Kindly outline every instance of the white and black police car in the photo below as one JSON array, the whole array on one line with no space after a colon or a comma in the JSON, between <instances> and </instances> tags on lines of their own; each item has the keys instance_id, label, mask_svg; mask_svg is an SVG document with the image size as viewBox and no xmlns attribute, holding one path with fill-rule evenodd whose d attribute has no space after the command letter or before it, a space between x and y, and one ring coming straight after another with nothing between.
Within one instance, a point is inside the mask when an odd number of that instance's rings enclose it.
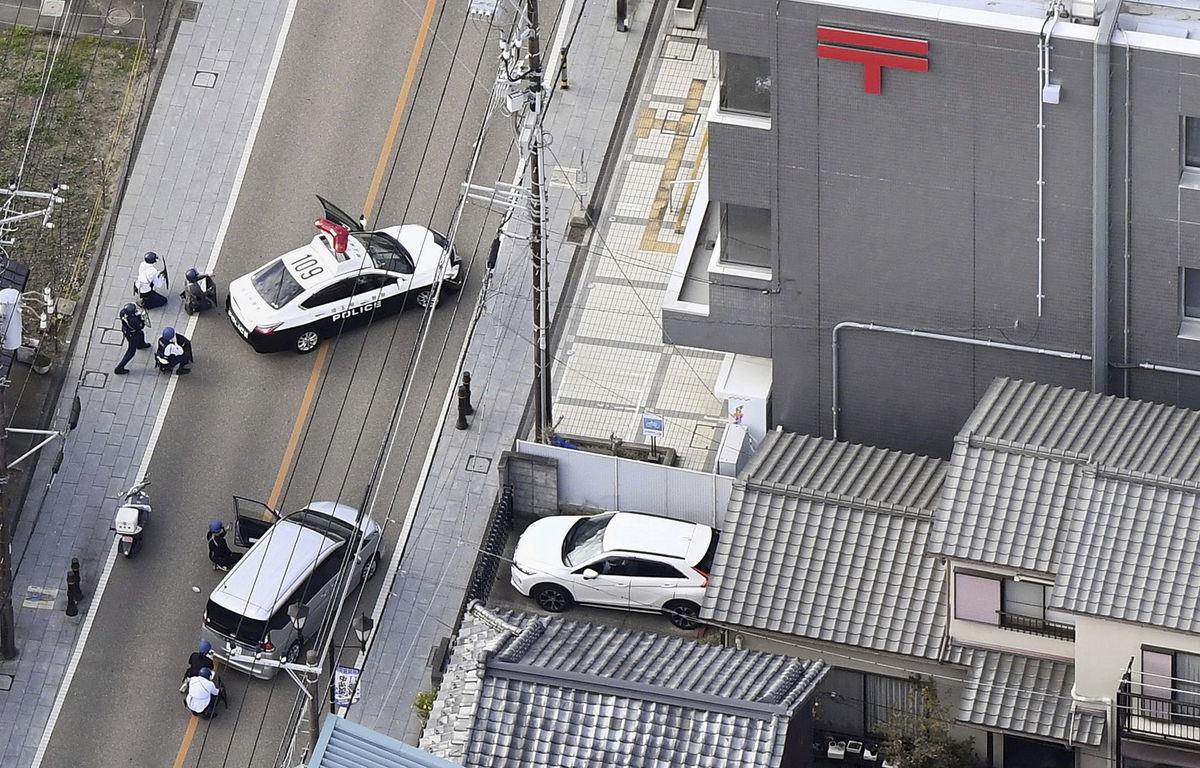
<instances>
[{"instance_id":1,"label":"white and black police car","mask_svg":"<svg viewBox=\"0 0 1200 768\"><path fill-rule=\"evenodd\" d=\"M292 348L299 353L311 352L325 338L411 306L428 307L434 294L434 283L440 279L443 290L458 290L464 277L462 264L446 237L421 225L409 224L370 231L339 208L318 195L326 216L315 223L318 233L308 245L289 252L253 272L231 281L225 307L235 329L260 353Z\"/></svg>"}]
</instances>

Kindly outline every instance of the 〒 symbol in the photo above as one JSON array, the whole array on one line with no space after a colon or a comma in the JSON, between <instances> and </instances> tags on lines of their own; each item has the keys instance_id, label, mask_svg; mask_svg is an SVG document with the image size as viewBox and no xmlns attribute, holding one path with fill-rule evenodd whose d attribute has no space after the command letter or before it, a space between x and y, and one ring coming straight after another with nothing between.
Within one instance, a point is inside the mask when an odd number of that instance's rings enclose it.
<instances>
[{"instance_id":1,"label":"\u3012 symbol","mask_svg":"<svg viewBox=\"0 0 1200 768\"><path fill-rule=\"evenodd\" d=\"M929 60L919 56L927 56L929 51L928 41L877 33L871 33L824 26L817 26L817 50L819 58L860 63L864 65L864 91L871 94L881 93L882 68L886 67L924 72L929 70Z\"/></svg>"}]
</instances>

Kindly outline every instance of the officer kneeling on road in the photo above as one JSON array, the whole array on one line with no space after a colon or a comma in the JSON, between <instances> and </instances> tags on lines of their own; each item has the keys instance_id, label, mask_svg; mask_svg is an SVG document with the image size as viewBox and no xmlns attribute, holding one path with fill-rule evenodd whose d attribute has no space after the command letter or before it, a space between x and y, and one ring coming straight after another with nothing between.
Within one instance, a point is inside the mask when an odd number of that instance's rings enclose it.
<instances>
[{"instance_id":1,"label":"officer kneeling on road","mask_svg":"<svg viewBox=\"0 0 1200 768\"><path fill-rule=\"evenodd\" d=\"M216 710L217 705L223 697L223 693L219 686L212 682L213 672L211 668L204 667L199 670L199 674L188 679L188 684L185 703L190 712L205 719L209 719L217 715Z\"/></svg>"},{"instance_id":2,"label":"officer kneeling on road","mask_svg":"<svg viewBox=\"0 0 1200 768\"><path fill-rule=\"evenodd\" d=\"M166 373L174 371L179 375L189 374L190 370L187 366L193 361L192 346L190 340L178 333L171 327L165 327L158 341L156 352L156 363L160 371Z\"/></svg>"}]
</instances>

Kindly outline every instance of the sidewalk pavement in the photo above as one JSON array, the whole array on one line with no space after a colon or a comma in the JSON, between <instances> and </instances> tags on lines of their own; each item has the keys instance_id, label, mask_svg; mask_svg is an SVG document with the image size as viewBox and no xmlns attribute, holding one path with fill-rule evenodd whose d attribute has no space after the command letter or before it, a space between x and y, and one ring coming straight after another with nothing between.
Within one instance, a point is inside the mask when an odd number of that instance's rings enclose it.
<instances>
[{"instance_id":1,"label":"sidewalk pavement","mask_svg":"<svg viewBox=\"0 0 1200 768\"><path fill-rule=\"evenodd\" d=\"M722 428L726 422L723 403L713 391L724 353L680 348L665 342L661 318L662 299L682 240L682 233L707 142L706 117L717 87L715 55L706 47L706 28L690 31L664 26L655 42L635 116L621 147L622 162L590 247L578 291L568 308L563 336L555 357L557 372L554 412L559 432L603 439L613 435L627 442L644 442L641 417L644 412L664 417L665 434L657 443L678 450L678 467L712 472Z\"/></svg>"},{"instance_id":2,"label":"sidewalk pavement","mask_svg":"<svg viewBox=\"0 0 1200 768\"><path fill-rule=\"evenodd\" d=\"M14 601L19 658L0 663L0 735L0 768L26 768L33 764L82 627L90 616L93 602L85 600L75 618L65 617L65 575L72 557L80 558L85 593L93 594L112 545L109 524L115 496L135 481L163 399L175 379L154 374L146 351L133 360L130 376L111 374L125 347L115 321L118 309L130 300L132 281L142 253L151 248L170 254L171 269L208 262L220 219L230 196L287 4L284 0L204 0L204 12L195 20L182 20L135 160L117 220L109 256L99 274L73 354L53 428L63 428L71 398L78 392L84 408L77 428L66 437L63 467L39 508L51 461L39 461L14 538ZM155 326L188 325L177 296L166 307L154 311ZM218 73L220 88L201 87L192 81L198 70Z\"/></svg>"},{"instance_id":3,"label":"sidewalk pavement","mask_svg":"<svg viewBox=\"0 0 1200 768\"><path fill-rule=\"evenodd\" d=\"M630 423L643 409L655 409L670 416L668 436L688 441L681 447L691 467L710 465L721 406L710 391L721 356L686 353L663 343L658 309L678 244L674 218L657 191L676 175L688 173L703 149L701 117L716 85L702 32L683 38L663 22L642 53L646 87L631 97L644 101L621 141L604 213L597 223L575 296L567 296L566 323L554 362L558 377L556 414L575 431L606 438L610 431L638 437ZM518 436L532 383L531 268L527 243L506 241L463 364L472 373L476 414L468 431L457 431L449 417L441 432L400 563L359 683L362 699L348 708L349 719L415 745L421 728L413 705L418 693L431 689L431 661L440 642L452 635L498 487L496 461ZM563 240L577 202L587 202L613 133L655 7L646 1L633 4L630 32L617 33L609 4L591 3L562 14L568 24L580 13L578 29L569 53L569 91L556 90L544 124L554 139L547 156L550 293L560 303L575 246ZM597 414L614 411L609 421Z\"/></svg>"}]
</instances>

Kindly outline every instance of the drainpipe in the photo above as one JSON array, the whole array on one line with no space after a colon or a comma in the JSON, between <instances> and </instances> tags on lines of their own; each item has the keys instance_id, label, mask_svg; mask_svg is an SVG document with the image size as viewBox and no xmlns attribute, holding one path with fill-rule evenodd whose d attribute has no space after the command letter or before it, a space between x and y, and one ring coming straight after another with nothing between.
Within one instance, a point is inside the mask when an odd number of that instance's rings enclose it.
<instances>
[{"instance_id":1,"label":"drainpipe","mask_svg":"<svg viewBox=\"0 0 1200 768\"><path fill-rule=\"evenodd\" d=\"M1200 376L1200 370L1182 368L1151 363L1149 362L1137 363L1136 367L1145 369L1155 371L1188 376Z\"/></svg>"},{"instance_id":2,"label":"drainpipe","mask_svg":"<svg viewBox=\"0 0 1200 768\"><path fill-rule=\"evenodd\" d=\"M1123 346L1122 363L1127 364L1130 358L1130 345L1131 257L1130 253L1131 205L1131 147L1132 143L1131 128L1131 47L1125 37L1125 79L1124 174L1123 279ZM1128 398L1130 388L1129 371L1126 367L1122 372L1123 378L1121 395Z\"/></svg>"},{"instance_id":3,"label":"drainpipe","mask_svg":"<svg viewBox=\"0 0 1200 768\"><path fill-rule=\"evenodd\" d=\"M832 357L831 361L832 381L833 438L838 440L840 407L839 390L839 331L848 328L942 341L1005 350L1031 353L1073 360L1091 361L1091 356L1085 354L993 341L897 327L851 321L844 321L835 325L832 332Z\"/></svg>"},{"instance_id":4,"label":"drainpipe","mask_svg":"<svg viewBox=\"0 0 1200 768\"><path fill-rule=\"evenodd\" d=\"M1104 394L1108 391L1108 284L1110 203L1109 188L1109 170L1111 139L1111 118L1109 113L1111 76L1110 45L1117 18L1117 7L1111 6L1100 10L1100 23L1095 42L1093 60L1093 180L1092 250L1092 391Z\"/></svg>"},{"instance_id":5,"label":"drainpipe","mask_svg":"<svg viewBox=\"0 0 1200 768\"><path fill-rule=\"evenodd\" d=\"M1038 137L1037 202L1037 314L1039 318L1043 315L1044 292L1043 287L1044 227L1045 147L1045 109L1046 87L1050 82L1050 42L1052 33L1060 14L1064 10L1061 0L1056 0L1047 7L1047 14L1040 31L1038 47L1039 57L1038 119L1037 124Z\"/></svg>"}]
</instances>

